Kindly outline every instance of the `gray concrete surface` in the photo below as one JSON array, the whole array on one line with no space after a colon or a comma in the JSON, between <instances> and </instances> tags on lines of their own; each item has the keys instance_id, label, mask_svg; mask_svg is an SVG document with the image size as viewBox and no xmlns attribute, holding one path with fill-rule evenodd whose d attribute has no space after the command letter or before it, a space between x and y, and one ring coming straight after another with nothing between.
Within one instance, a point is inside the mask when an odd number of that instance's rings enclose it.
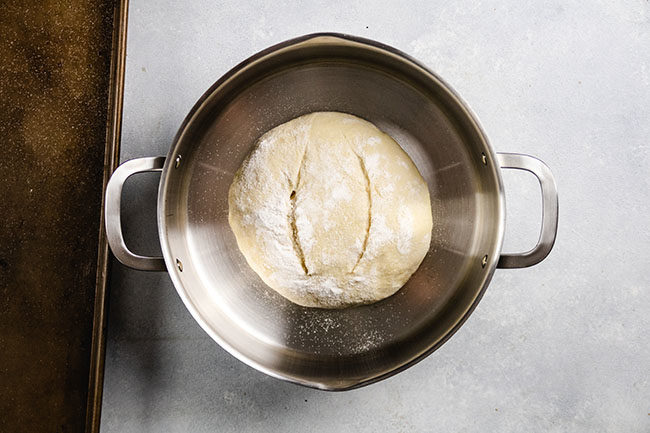
<instances>
[{"instance_id":1,"label":"gray concrete surface","mask_svg":"<svg viewBox=\"0 0 650 433\"><path fill-rule=\"evenodd\" d=\"M486 295L471 318L449 342L423 362L386 381L347 393L325 393L274 380L240 363L208 338L186 311L166 274L132 271L116 263L113 267L102 423L102 432L194 432L343 431L366 432L650 432L650 151L650 4L646 1L459 1L301 1L195 1L185 2L132 0L130 10L122 159L165 154L182 119L199 96L225 71L255 52L281 40L316 31L340 31L373 38L408 52L442 75L474 107L496 150L530 153L544 159L554 171L560 191L560 224L556 248L542 265L522 270L498 270ZM524 173L505 173L508 205L507 250L521 250L534 244L539 222L539 195L535 181ZM125 192L123 218L128 243L138 252L156 252L155 203L156 175L142 175L129 182Z\"/></svg>"}]
</instances>

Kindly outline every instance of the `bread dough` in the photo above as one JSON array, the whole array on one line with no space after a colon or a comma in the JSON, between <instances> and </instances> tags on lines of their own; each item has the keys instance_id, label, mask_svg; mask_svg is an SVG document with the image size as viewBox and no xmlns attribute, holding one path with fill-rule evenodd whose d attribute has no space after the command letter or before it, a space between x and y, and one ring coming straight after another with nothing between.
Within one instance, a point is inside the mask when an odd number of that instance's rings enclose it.
<instances>
[{"instance_id":1,"label":"bread dough","mask_svg":"<svg viewBox=\"0 0 650 433\"><path fill-rule=\"evenodd\" d=\"M229 191L229 221L240 249L251 267L269 286L288 299L302 306L328 308L341 308L353 305L372 303L390 296L402 287L418 267L429 249L432 227L432 218L428 187L410 158L392 138L367 121L351 115L337 112L316 112L296 118L272 129L262 136L235 176Z\"/></svg>"}]
</instances>

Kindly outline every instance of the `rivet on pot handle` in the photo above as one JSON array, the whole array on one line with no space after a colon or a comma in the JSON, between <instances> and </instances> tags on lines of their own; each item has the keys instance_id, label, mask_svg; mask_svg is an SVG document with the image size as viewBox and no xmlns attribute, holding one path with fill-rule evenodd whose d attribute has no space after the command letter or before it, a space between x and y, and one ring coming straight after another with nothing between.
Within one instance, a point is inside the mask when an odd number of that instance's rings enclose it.
<instances>
[{"instance_id":1,"label":"rivet on pot handle","mask_svg":"<svg viewBox=\"0 0 650 433\"><path fill-rule=\"evenodd\" d=\"M542 195L542 225L539 239L535 247L528 252L517 254L501 254L497 268L522 268L534 265L545 259L550 252L555 242L558 224L558 195L555 180L549 167L542 161L532 156L512 153L497 153L498 163L502 169L515 169L528 171L535 175L540 183Z\"/></svg>"},{"instance_id":2,"label":"rivet on pot handle","mask_svg":"<svg viewBox=\"0 0 650 433\"><path fill-rule=\"evenodd\" d=\"M105 207L105 224L108 242L113 253L120 262L129 267L140 270L153 271L167 271L163 257L151 257L138 255L130 251L125 243L121 227L120 212L122 189L125 181L132 175L143 172L152 172L161 171L166 157L146 157L127 161L120 165L113 173L106 188Z\"/></svg>"}]
</instances>

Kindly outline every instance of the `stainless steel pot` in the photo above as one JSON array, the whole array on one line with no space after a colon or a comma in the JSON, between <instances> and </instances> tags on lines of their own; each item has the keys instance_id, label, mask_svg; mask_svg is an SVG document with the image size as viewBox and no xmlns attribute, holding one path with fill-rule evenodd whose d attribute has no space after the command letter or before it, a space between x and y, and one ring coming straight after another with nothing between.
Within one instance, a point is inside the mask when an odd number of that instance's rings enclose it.
<instances>
[{"instance_id":1,"label":"stainless steel pot","mask_svg":"<svg viewBox=\"0 0 650 433\"><path fill-rule=\"evenodd\" d=\"M496 268L519 268L533 265L546 258L555 241L558 213L557 189L547 165L534 157L517 154L495 154L475 117L456 93L434 73L400 51L366 39L337 34L312 34L278 44L244 61L215 83L198 101L181 126L167 157L141 158L125 162L114 173L107 187L105 205L107 235L114 255L127 266L140 270L168 271L181 298L198 323L220 345L247 364L274 377L325 390L344 390L375 382L403 370L434 351L458 329L478 303ZM416 273L398 293L374 305L338 310L312 309L292 304L264 285L247 264L228 225L228 190L234 174L260 134L284 122L312 111L342 111L370 120L397 140L414 161L430 188L434 226L430 250ZM539 242L532 250L521 254L501 254L505 217L501 171L504 167L530 171L540 180L543 202L542 226ZM158 229L164 257L142 257L129 251L123 239L120 221L120 197L123 184L131 174L162 170L158 196Z\"/></svg>"}]
</instances>

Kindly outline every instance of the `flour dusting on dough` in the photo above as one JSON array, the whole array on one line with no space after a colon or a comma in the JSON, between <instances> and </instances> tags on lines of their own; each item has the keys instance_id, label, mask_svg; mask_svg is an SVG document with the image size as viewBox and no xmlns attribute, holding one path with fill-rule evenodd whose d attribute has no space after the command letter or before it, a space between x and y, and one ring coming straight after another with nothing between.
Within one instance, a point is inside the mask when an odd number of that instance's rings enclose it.
<instances>
[{"instance_id":1,"label":"flour dusting on dough","mask_svg":"<svg viewBox=\"0 0 650 433\"><path fill-rule=\"evenodd\" d=\"M337 308L375 302L391 295L403 286L422 261L429 248L432 224L428 187L408 156L393 139L365 120L344 113L318 112L296 118L271 130L262 136L235 176L229 192L229 221L241 250L250 265L269 286L293 302L310 307Z\"/></svg>"}]
</instances>

